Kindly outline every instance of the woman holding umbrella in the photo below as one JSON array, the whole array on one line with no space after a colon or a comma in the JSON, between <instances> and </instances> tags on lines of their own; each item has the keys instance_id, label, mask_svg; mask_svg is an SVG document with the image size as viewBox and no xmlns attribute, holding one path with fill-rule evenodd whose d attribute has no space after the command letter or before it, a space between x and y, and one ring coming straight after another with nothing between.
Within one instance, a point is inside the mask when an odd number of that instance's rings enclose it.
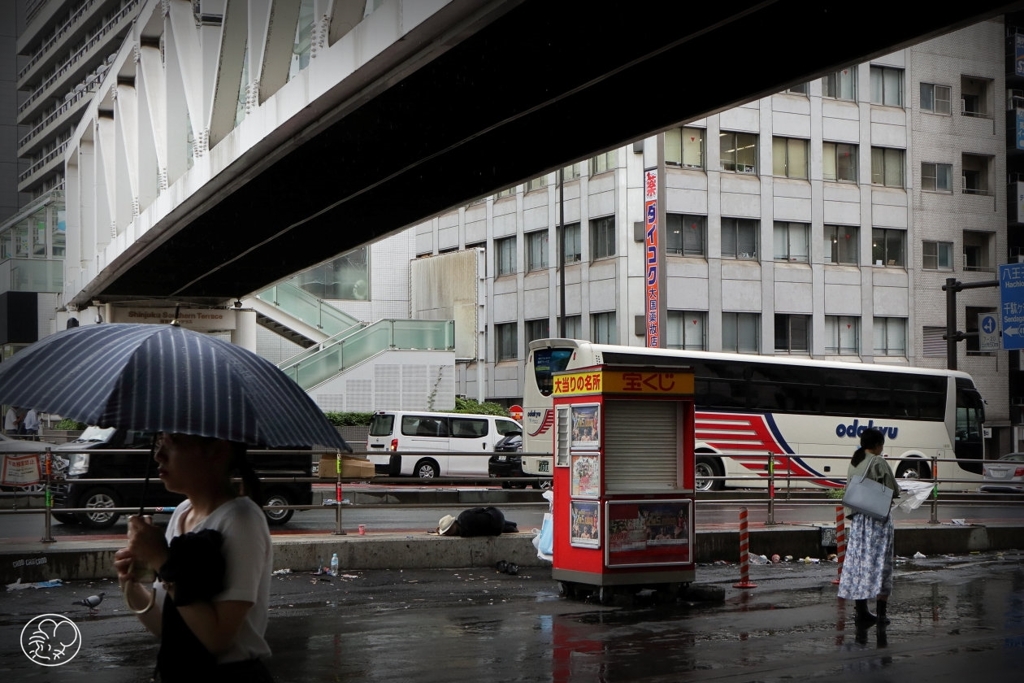
<instances>
[{"instance_id":1,"label":"woman holding umbrella","mask_svg":"<svg viewBox=\"0 0 1024 683\"><path fill-rule=\"evenodd\" d=\"M130 605L144 605L151 599L146 589L136 581L135 568L141 565L158 568L159 581L155 582L156 597L153 608L138 615L143 625L162 639L156 669L160 682L193 679L204 674L227 675L229 680L266 681L272 680L261 660L271 654L263 635L267 626L272 557L271 542L265 516L253 499L237 496L230 481L230 471L239 469L250 495L258 495L258 480L246 461L244 445L223 440L177 434L161 434L155 454L159 475L167 489L188 496L174 511L165 533L146 518L135 516L129 520L129 544L115 554L115 568Z\"/></svg>"}]
</instances>

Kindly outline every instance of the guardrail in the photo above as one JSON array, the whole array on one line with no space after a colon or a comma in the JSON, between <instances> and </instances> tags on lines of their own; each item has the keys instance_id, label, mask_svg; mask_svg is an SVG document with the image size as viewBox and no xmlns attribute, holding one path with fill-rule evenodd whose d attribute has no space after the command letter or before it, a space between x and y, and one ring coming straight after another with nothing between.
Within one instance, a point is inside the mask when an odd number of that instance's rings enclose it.
<instances>
[{"instance_id":1,"label":"guardrail","mask_svg":"<svg viewBox=\"0 0 1024 683\"><path fill-rule=\"evenodd\" d=\"M340 466L334 476L260 476L261 483L307 483L336 484L336 497L318 504L300 505L265 505L264 510L303 510L335 508L335 535L345 535L342 526L342 507L436 507L437 503L418 503L350 505L342 497L343 485L365 482L398 488L422 488L425 483L462 485L527 484L550 481L551 477L528 476L524 477L458 476L424 478L383 476L363 477L342 477ZM788 505L825 505L832 507L841 504L841 500L821 494L828 491L840 491L842 487L800 486L801 481L821 480L821 476L795 475L787 468L785 477L778 477L775 471L789 455L776 455L767 466L767 477L757 474L704 477L711 480L754 481L768 486L762 491L742 488L724 500L710 500L711 493L694 491L696 502L702 505L741 504L767 504L766 526L775 525L775 505L780 499ZM44 535L39 542L52 543L51 516L53 509L52 488L70 480L78 484L142 484L143 478L66 478L54 475L51 452L47 447L43 462L43 480L36 483L42 491L17 491L0 495L15 498L13 509L0 510L0 514L44 514ZM930 524L938 524L939 483L965 483L965 490L980 483L979 479L939 478L937 464L944 462L956 463L956 458L929 458L932 473L930 499ZM253 455L288 455L309 459L310 467L324 455L338 456L335 450L266 451L252 450ZM416 452L388 451L386 455L470 457L491 456L495 453L435 452ZM94 455L131 453L143 457L150 457L144 449L89 449L78 452ZM956 493L947 491L940 497L944 504L970 505L978 500L959 498ZM985 503L1008 500L1021 501L1021 494L986 493ZM103 512L124 514L140 512L140 506L102 507ZM141 506L144 514L170 513L174 509L162 506ZM59 512L76 513L97 512L96 508L60 507ZM44 497L43 507L31 507L31 497ZM503 505L516 506L546 504L537 502L504 502ZM349 455L356 458L383 453L358 451ZM29 505L19 509L17 503L20 497L29 497ZM835 459L835 456L798 455L802 459L825 458ZM70 455L76 451L63 450L56 455ZM845 476L828 478L835 481L845 481ZM546 455L535 453L513 453L512 455ZM885 458L891 462L900 458Z\"/></svg>"}]
</instances>

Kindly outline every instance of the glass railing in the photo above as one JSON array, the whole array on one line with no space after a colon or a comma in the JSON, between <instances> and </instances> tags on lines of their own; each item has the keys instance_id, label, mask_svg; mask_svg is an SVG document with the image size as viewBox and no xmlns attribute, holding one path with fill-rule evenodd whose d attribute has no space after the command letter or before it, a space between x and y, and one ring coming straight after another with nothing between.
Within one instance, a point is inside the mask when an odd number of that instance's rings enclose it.
<instances>
[{"instance_id":1,"label":"glass railing","mask_svg":"<svg viewBox=\"0 0 1024 683\"><path fill-rule=\"evenodd\" d=\"M281 369L304 389L308 390L323 382L387 349L420 350L454 350L454 320L399 320L389 319L379 321L332 343L318 344L316 352L299 360L290 360L280 365Z\"/></svg>"},{"instance_id":2,"label":"glass railing","mask_svg":"<svg viewBox=\"0 0 1024 683\"><path fill-rule=\"evenodd\" d=\"M329 337L333 337L361 324L357 319L341 311L330 304L310 294L298 286L288 283L281 283L256 295L260 300L278 307L284 312L311 326L321 330Z\"/></svg>"},{"instance_id":3,"label":"glass railing","mask_svg":"<svg viewBox=\"0 0 1024 683\"><path fill-rule=\"evenodd\" d=\"M63 260L55 259L31 259L13 258L0 262L0 291L41 292L55 293L63 291L64 283Z\"/></svg>"}]
</instances>

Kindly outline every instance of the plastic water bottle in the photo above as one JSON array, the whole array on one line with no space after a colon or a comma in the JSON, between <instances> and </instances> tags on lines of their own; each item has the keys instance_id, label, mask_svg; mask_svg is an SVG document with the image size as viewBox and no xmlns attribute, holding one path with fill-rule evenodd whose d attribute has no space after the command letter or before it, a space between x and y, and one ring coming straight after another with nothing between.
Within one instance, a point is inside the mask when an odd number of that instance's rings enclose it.
<instances>
[{"instance_id":1,"label":"plastic water bottle","mask_svg":"<svg viewBox=\"0 0 1024 683\"><path fill-rule=\"evenodd\" d=\"M333 553L330 563L330 576L338 576L339 568L339 559L337 553Z\"/></svg>"}]
</instances>

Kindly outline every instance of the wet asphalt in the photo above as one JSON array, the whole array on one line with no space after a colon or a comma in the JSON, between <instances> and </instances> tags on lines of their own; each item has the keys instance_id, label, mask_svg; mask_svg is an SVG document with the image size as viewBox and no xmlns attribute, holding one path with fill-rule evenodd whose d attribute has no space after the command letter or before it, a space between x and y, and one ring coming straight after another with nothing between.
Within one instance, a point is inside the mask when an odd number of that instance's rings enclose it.
<instances>
[{"instance_id":1,"label":"wet asphalt","mask_svg":"<svg viewBox=\"0 0 1024 683\"><path fill-rule=\"evenodd\" d=\"M791 563L749 567L754 589L734 588L740 577L737 565L700 565L694 591L672 600L649 592L616 598L611 605L562 598L548 568L522 568L516 576L490 569L414 571L360 571L329 578L302 573L275 576L267 638L275 654L267 663L277 681L368 681L381 682L580 681L706 681L725 682L815 680L841 681L970 681L984 672L986 681L1018 681L1024 672L1024 551L899 560L888 628L857 631L852 621L852 607L835 598L836 565ZM7 681L147 681L158 646L121 603L115 583L99 581L0 593L0 678ZM45 612L67 615L80 629L83 644L74 659L58 667L42 667L29 660L19 646L22 629L30 619ZM108 594L95 615L73 602L102 590Z\"/></svg>"}]
</instances>

